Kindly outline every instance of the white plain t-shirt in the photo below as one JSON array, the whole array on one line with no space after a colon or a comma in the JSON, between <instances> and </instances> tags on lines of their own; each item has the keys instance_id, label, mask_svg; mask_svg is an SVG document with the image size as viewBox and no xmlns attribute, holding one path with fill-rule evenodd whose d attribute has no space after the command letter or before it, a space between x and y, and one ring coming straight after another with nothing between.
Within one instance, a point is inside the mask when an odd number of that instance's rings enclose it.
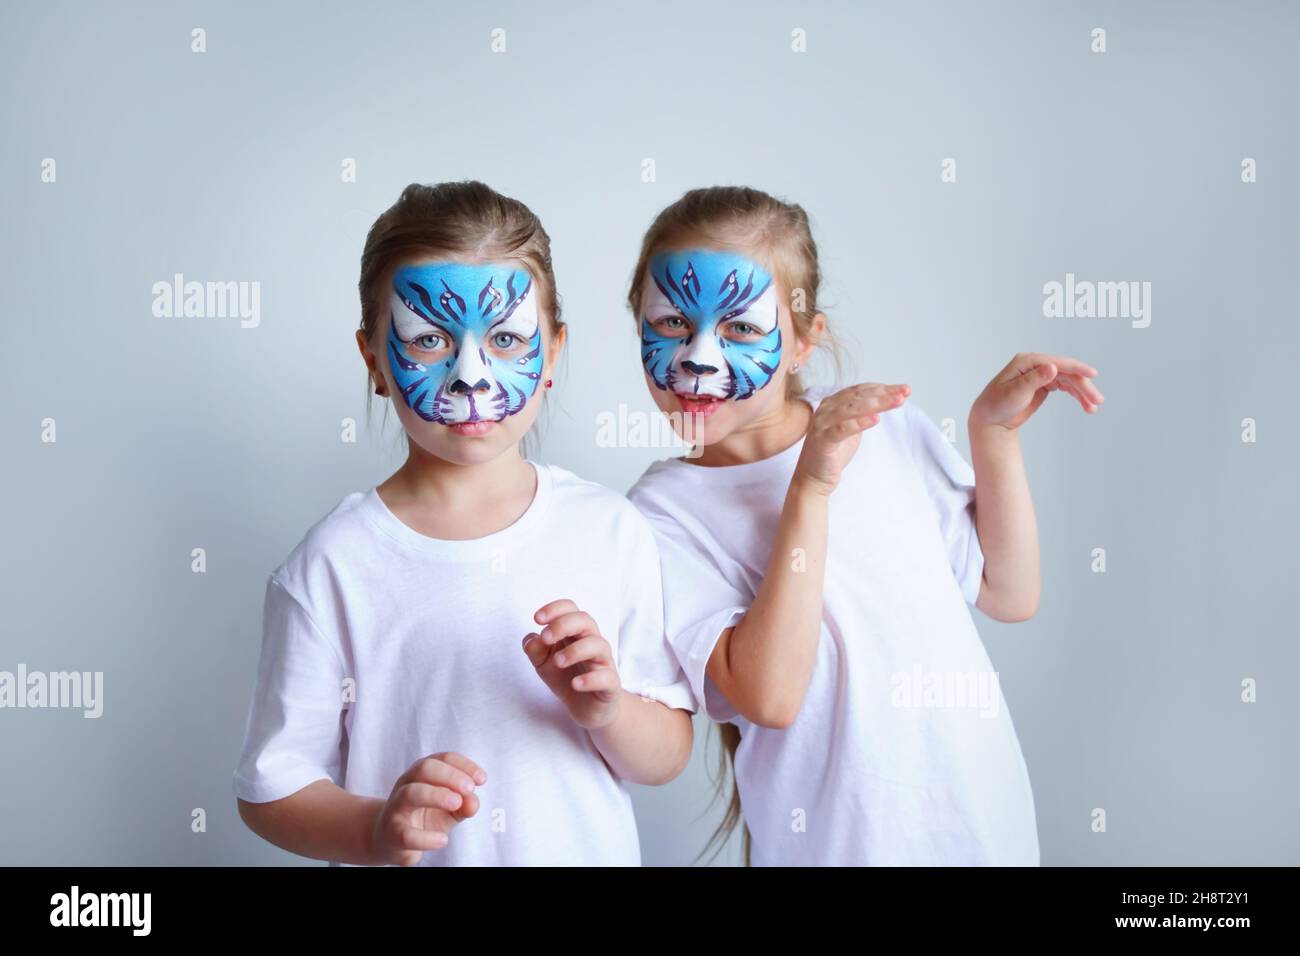
<instances>
[{"instance_id":1,"label":"white plain t-shirt","mask_svg":"<svg viewBox=\"0 0 1300 956\"><path fill-rule=\"evenodd\" d=\"M425 536L399 521L374 490L350 494L311 530L267 582L261 659L233 791L250 802L276 801L319 779L329 779L353 794L387 798L396 780L419 758L443 751L462 752L486 770L478 814L453 828L447 849L425 852L421 865L638 865L639 845L629 795L590 740L536 673L521 647L537 608L566 597L592 616L611 645L624 688L676 708L692 709L692 695L663 636L661 587L655 542L646 522L621 495L553 466L534 464L538 481L533 503L517 521L499 532L473 540L441 540Z\"/></svg>"},{"instance_id":2,"label":"white plain t-shirt","mask_svg":"<svg viewBox=\"0 0 1300 956\"><path fill-rule=\"evenodd\" d=\"M696 695L714 719L735 723L742 733L735 769L755 865L1038 865L1039 857L1032 793L1015 730L967 605L978 598L984 563L973 521L974 472L927 416L910 401L867 431L831 498L821 637L807 695L795 722L785 730L759 727L737 714L706 675L706 665L721 631L739 621L754 599L766 569L786 493L803 441L770 458L734 466L709 467L675 459L653 463L628 495L650 520L661 548L667 633Z\"/></svg>"}]
</instances>

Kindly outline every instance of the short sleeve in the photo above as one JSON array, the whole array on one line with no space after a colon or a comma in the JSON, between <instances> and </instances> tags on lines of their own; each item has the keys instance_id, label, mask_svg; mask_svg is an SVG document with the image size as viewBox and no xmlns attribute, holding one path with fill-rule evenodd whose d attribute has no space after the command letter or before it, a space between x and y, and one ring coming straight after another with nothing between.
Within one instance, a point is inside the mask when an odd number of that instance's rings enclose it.
<instances>
[{"instance_id":1,"label":"short sleeve","mask_svg":"<svg viewBox=\"0 0 1300 956\"><path fill-rule=\"evenodd\" d=\"M651 521L658 547L663 580L665 629L672 647L690 685L697 708L718 722L734 722L740 715L707 676L707 665L723 631L738 624L753 601L729 583L706 555L690 542L677 524L665 519Z\"/></svg>"},{"instance_id":2,"label":"short sleeve","mask_svg":"<svg viewBox=\"0 0 1300 956\"><path fill-rule=\"evenodd\" d=\"M628 536L618 639L618 669L622 686L630 692L661 702L671 708L694 711L695 703L685 676L665 637L660 566L655 539L645 519L635 510L629 509L631 532Z\"/></svg>"},{"instance_id":3,"label":"short sleeve","mask_svg":"<svg viewBox=\"0 0 1300 956\"><path fill-rule=\"evenodd\" d=\"M973 605L977 601L983 577L984 559L978 538L975 521L975 476L972 468L926 413L909 402L904 407L909 422L912 457L935 509L952 570L967 603Z\"/></svg>"},{"instance_id":4,"label":"short sleeve","mask_svg":"<svg viewBox=\"0 0 1300 956\"><path fill-rule=\"evenodd\" d=\"M268 580L264 601L262 647L255 688L246 725L243 749L234 777L234 791L239 798L256 804L287 797L318 779L329 779L342 786L342 732L344 667L339 649L322 634L305 609L274 575Z\"/></svg>"}]
</instances>

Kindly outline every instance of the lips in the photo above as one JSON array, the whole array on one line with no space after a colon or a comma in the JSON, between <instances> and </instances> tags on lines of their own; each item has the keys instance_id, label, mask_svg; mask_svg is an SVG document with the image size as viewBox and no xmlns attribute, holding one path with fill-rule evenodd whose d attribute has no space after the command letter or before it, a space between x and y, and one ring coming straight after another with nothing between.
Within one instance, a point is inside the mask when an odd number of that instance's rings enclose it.
<instances>
[{"instance_id":1,"label":"lips","mask_svg":"<svg viewBox=\"0 0 1300 956\"><path fill-rule=\"evenodd\" d=\"M458 435L469 437L478 437L487 434L497 425L497 421L484 419L476 421L450 424L447 426Z\"/></svg>"},{"instance_id":2,"label":"lips","mask_svg":"<svg viewBox=\"0 0 1300 956\"><path fill-rule=\"evenodd\" d=\"M680 393L674 393L680 405L685 413L693 415L710 416L720 408L726 400L720 397L705 395L688 395Z\"/></svg>"}]
</instances>

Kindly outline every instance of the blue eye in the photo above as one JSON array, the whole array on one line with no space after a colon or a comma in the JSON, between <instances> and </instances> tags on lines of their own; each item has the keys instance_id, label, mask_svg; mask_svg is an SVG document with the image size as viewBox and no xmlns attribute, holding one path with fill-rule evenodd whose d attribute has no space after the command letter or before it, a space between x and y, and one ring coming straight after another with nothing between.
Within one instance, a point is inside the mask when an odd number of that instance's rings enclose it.
<instances>
[{"instance_id":1,"label":"blue eye","mask_svg":"<svg viewBox=\"0 0 1300 956\"><path fill-rule=\"evenodd\" d=\"M758 329L748 323L738 322L730 326L731 330L736 333L742 335L747 335L757 333Z\"/></svg>"},{"instance_id":2,"label":"blue eye","mask_svg":"<svg viewBox=\"0 0 1300 956\"><path fill-rule=\"evenodd\" d=\"M505 350L512 347L516 342L521 341L517 335L507 332L498 332L492 338L492 344L497 348Z\"/></svg>"},{"instance_id":3,"label":"blue eye","mask_svg":"<svg viewBox=\"0 0 1300 956\"><path fill-rule=\"evenodd\" d=\"M429 351L435 351L442 347L443 337L435 333L427 333L413 338L411 344L422 350Z\"/></svg>"}]
</instances>

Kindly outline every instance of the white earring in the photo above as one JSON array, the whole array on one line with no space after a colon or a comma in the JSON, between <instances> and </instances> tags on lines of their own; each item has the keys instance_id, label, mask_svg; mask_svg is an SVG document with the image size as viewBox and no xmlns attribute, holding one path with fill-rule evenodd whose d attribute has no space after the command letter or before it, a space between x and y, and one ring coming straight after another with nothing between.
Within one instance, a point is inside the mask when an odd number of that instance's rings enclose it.
<instances>
[{"instance_id":1,"label":"white earring","mask_svg":"<svg viewBox=\"0 0 1300 956\"><path fill-rule=\"evenodd\" d=\"M796 362L792 365L792 373L797 373L800 368L800 363Z\"/></svg>"}]
</instances>

